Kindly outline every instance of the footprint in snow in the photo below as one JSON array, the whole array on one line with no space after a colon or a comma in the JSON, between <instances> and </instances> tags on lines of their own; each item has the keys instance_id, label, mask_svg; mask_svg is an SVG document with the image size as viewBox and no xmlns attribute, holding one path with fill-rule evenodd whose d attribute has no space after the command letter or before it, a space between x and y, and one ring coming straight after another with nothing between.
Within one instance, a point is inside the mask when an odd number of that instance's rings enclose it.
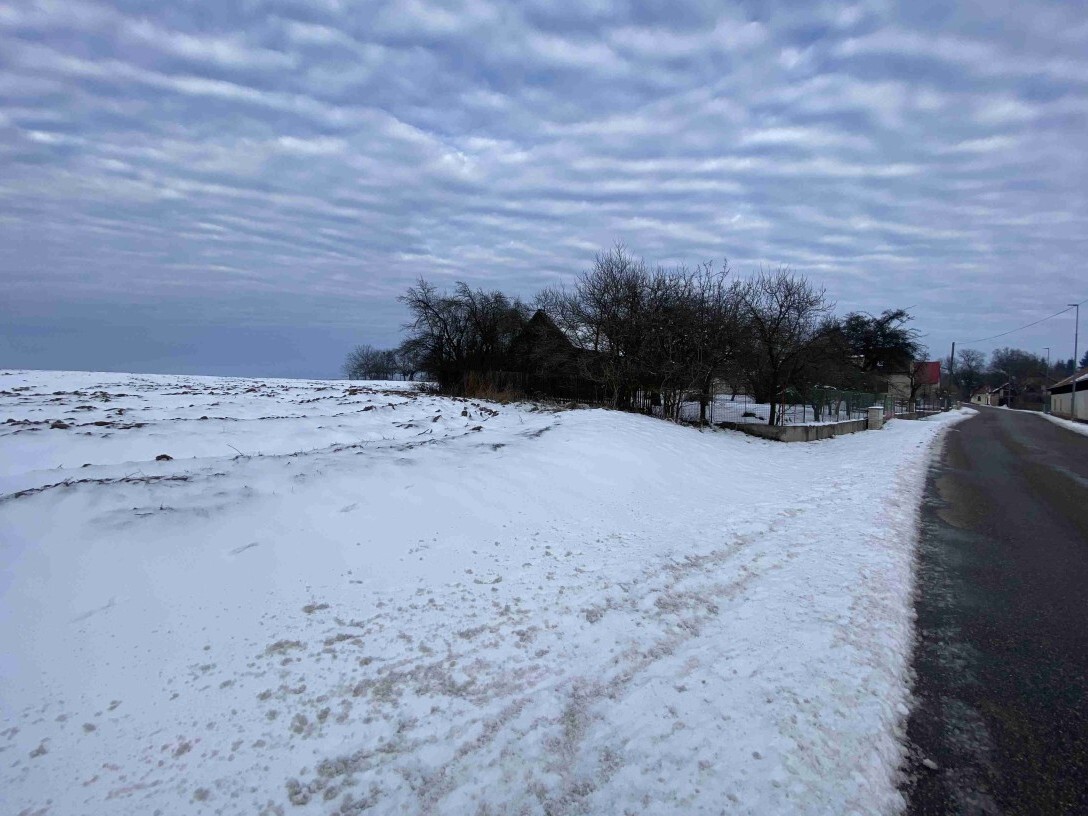
<instances>
[{"instance_id":1,"label":"footprint in snow","mask_svg":"<svg viewBox=\"0 0 1088 816\"><path fill-rule=\"evenodd\" d=\"M73 622L79 622L87 619L97 614L111 609L115 604L115 598L111 597L108 602L104 606L90 610L73 618Z\"/></svg>"}]
</instances>

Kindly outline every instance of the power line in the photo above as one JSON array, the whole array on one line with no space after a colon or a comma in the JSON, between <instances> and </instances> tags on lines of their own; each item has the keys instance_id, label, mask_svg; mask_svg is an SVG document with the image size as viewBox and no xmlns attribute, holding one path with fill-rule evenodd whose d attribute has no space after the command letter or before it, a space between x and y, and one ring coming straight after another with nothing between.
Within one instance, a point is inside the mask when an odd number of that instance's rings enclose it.
<instances>
[{"instance_id":1,"label":"power line","mask_svg":"<svg viewBox=\"0 0 1088 816\"><path fill-rule=\"evenodd\" d=\"M963 345L967 345L984 342L1000 338L1020 331L1034 326L1065 313L1066 313L1075 307L1071 305L1053 314L1020 327L993 336L967 341ZM1079 305L1083 305L1088 302L1088 299L1081 301Z\"/></svg>"}]
</instances>

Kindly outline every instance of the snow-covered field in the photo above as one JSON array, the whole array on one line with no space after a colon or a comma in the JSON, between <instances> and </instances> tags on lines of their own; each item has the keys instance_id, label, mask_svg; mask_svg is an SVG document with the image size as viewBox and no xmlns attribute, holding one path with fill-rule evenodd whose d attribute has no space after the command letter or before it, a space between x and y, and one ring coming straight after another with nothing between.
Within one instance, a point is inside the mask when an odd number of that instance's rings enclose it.
<instances>
[{"instance_id":1,"label":"snow-covered field","mask_svg":"<svg viewBox=\"0 0 1088 816\"><path fill-rule=\"evenodd\" d=\"M0 810L15 814L272 814L891 813L901 805L896 786L911 634L911 568L916 511L932 444L960 413L807 445L788 445L602 410L554 411L421 396L399 385L48 372L0 372Z\"/></svg>"}]
</instances>

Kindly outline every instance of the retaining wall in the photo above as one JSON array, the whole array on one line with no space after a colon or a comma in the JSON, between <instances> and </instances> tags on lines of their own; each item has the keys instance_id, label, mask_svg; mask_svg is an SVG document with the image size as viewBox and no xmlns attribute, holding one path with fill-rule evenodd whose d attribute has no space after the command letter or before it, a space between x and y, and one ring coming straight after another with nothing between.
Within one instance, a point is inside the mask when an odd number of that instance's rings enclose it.
<instances>
[{"instance_id":1,"label":"retaining wall","mask_svg":"<svg viewBox=\"0 0 1088 816\"><path fill-rule=\"evenodd\" d=\"M867 430L868 422L865 418L835 423L816 425L798 425L772 426L761 424L726 422L720 423L719 427L742 431L750 435L786 442L816 441Z\"/></svg>"}]
</instances>

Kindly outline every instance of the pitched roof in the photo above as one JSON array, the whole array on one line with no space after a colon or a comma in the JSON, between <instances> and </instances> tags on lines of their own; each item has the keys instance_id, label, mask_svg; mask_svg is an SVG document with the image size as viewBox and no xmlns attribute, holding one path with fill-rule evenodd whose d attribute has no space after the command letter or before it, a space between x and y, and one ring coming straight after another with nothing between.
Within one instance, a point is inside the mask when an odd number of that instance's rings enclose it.
<instances>
[{"instance_id":1,"label":"pitched roof","mask_svg":"<svg viewBox=\"0 0 1088 816\"><path fill-rule=\"evenodd\" d=\"M915 363L917 382L921 385L939 385L941 373L939 361L919 361Z\"/></svg>"},{"instance_id":2,"label":"pitched roof","mask_svg":"<svg viewBox=\"0 0 1088 816\"><path fill-rule=\"evenodd\" d=\"M1047 390L1051 390L1073 384L1074 382L1078 383L1088 381L1088 368L1082 368L1072 375L1049 386Z\"/></svg>"}]
</instances>

